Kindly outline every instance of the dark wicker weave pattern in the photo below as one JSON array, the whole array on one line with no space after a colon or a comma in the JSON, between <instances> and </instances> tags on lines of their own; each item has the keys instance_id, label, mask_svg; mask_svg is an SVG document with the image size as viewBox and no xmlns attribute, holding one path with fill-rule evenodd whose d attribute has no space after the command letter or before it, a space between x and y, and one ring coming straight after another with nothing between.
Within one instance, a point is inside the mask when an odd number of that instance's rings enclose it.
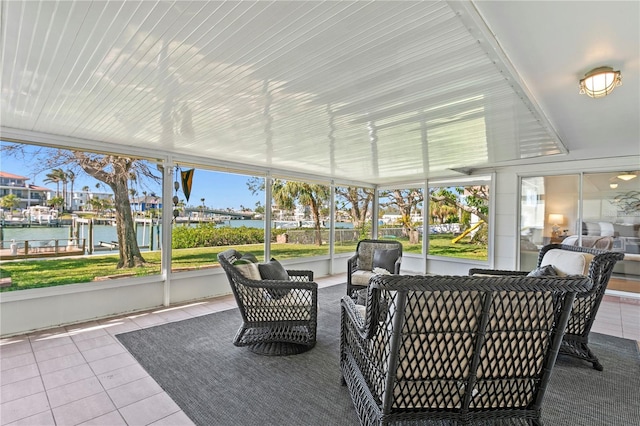
<instances>
[{"instance_id":1,"label":"dark wicker weave pattern","mask_svg":"<svg viewBox=\"0 0 640 426\"><path fill-rule=\"evenodd\" d=\"M304 352L314 347L316 342L317 320L317 283L313 282L313 271L288 271L290 281L264 280L251 280L243 276L232 263L243 255L239 252L231 248L217 256L227 275L243 321L233 341L235 346L247 346L254 352L266 355L290 355ZM268 290L277 295L288 291L285 297L273 297Z\"/></svg>"},{"instance_id":2,"label":"dark wicker weave pattern","mask_svg":"<svg viewBox=\"0 0 640 426\"><path fill-rule=\"evenodd\" d=\"M394 249L398 250L399 256L395 263L395 267L394 271L388 271L394 274L399 274L402 260L402 250L403 246L400 242L391 240L385 240L363 239L358 242L355 255L348 259L347 278L347 294L351 295L355 290L364 288L361 286L356 286L352 284L352 274L359 270L366 270L371 271L373 268L373 254L376 249L384 249L382 250Z\"/></svg>"},{"instance_id":3,"label":"dark wicker weave pattern","mask_svg":"<svg viewBox=\"0 0 640 426\"><path fill-rule=\"evenodd\" d=\"M591 280L585 277L551 277L537 278L508 276L497 277L415 276L379 275L371 279L367 297L366 318L361 317L352 299L346 295L341 302L341 341L340 362L344 382L348 387L362 425L397 424L426 424L443 420L456 424L469 424L479 421L514 421L523 424L541 424L540 415L543 396L556 358L575 294L591 289Z\"/></svg>"},{"instance_id":4,"label":"dark wicker weave pattern","mask_svg":"<svg viewBox=\"0 0 640 426\"><path fill-rule=\"evenodd\" d=\"M625 258L623 253L599 250L585 247L556 244L551 244L543 247L540 251L538 258L538 266L540 265L545 254L552 249L559 249L576 252L588 253L595 256L589 266L588 276L593 282L593 287L589 292L578 294L574 301L572 310L559 353L570 355L591 362L596 370L602 371L603 367L588 346L588 340L589 334L616 262ZM526 275L528 272L499 270L471 269L468 274L472 275L476 273L499 275Z\"/></svg>"}]
</instances>

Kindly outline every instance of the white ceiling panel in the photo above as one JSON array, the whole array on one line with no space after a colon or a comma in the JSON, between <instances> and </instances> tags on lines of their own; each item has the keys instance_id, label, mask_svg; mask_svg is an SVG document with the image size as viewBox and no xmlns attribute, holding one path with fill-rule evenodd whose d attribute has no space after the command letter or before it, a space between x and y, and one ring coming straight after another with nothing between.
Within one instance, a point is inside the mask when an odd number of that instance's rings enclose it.
<instances>
[{"instance_id":1,"label":"white ceiling panel","mask_svg":"<svg viewBox=\"0 0 640 426\"><path fill-rule=\"evenodd\" d=\"M533 95L490 32L494 23L483 21L470 2L233 1L2 1L2 77L1 124L3 129L91 140L108 146L131 146L159 153L192 156L315 175L340 180L381 184L450 175L454 169L473 169L568 152L553 127ZM518 7L511 5L513 14L495 23L502 31L506 18L526 19L517 15ZM500 15L499 10L487 4L485 14Z\"/></svg>"}]
</instances>

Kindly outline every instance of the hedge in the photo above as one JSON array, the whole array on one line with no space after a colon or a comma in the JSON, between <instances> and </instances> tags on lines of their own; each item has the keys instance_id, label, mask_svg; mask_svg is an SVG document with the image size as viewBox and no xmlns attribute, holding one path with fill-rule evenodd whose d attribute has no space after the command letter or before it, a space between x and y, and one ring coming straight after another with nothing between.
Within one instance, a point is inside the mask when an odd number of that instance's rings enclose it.
<instances>
[{"instance_id":1,"label":"hedge","mask_svg":"<svg viewBox=\"0 0 640 426\"><path fill-rule=\"evenodd\" d=\"M264 243L264 230L259 228L251 228L243 226L237 228L233 228L228 226L222 227L217 227L213 224L206 223L200 224L196 227L180 226L173 228L172 233L172 248L177 249L203 247L226 246Z\"/></svg>"}]
</instances>

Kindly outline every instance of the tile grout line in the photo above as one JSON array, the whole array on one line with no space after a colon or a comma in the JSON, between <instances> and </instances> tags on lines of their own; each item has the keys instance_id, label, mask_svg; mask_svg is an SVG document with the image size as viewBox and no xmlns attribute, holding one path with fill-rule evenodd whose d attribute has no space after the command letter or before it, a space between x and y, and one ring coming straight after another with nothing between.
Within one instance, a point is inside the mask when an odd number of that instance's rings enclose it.
<instances>
[{"instance_id":1,"label":"tile grout line","mask_svg":"<svg viewBox=\"0 0 640 426\"><path fill-rule=\"evenodd\" d=\"M12 420L10 423L14 423L27 418L49 411L52 418L54 418L51 408L51 402L45 388L44 382L42 378L42 373L40 369L30 337L26 336L26 339L28 342L31 353L33 357L36 370L38 373L38 378L42 387L44 395L46 399L48 408L41 411L28 414L26 417L23 417ZM30 396L36 395L40 392L22 397L7 402L12 402L20 400L26 398ZM17 382L12 383L17 383L22 382L30 379L24 379Z\"/></svg>"},{"instance_id":2,"label":"tile grout line","mask_svg":"<svg viewBox=\"0 0 640 426\"><path fill-rule=\"evenodd\" d=\"M42 375L42 370L41 372L40 366L36 357L35 351L30 337L26 338L28 340L32 355L33 355L36 368L41 385L42 383L43 392L46 398L48 407L49 413L55 424L55 418L52 409L51 404ZM41 414L39 413L35 413L31 415ZM44 410L40 413L48 411L47 410ZM26 416L29 417L31 416Z\"/></svg>"},{"instance_id":3,"label":"tile grout line","mask_svg":"<svg viewBox=\"0 0 640 426\"><path fill-rule=\"evenodd\" d=\"M102 390L106 395L113 406L121 417L123 416L119 412L115 403L105 388L103 383L100 381L98 376L93 368L83 353L78 346L76 341L70 336L71 339L89 368L92 371L93 375L92 377L98 382ZM75 400L63 405L67 405L76 402L80 401L98 394L96 393L85 397L78 400ZM109 413L105 413L82 421L84 423L100 417ZM65 330L70 333L68 329L65 326ZM55 422L55 416L54 419Z\"/></svg>"}]
</instances>

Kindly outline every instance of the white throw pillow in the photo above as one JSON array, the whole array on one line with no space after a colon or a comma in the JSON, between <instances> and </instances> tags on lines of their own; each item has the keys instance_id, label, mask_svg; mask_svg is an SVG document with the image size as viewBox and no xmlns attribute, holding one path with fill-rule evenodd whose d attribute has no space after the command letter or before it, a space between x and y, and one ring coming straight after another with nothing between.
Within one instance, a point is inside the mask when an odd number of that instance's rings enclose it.
<instances>
[{"instance_id":1,"label":"white throw pillow","mask_svg":"<svg viewBox=\"0 0 640 426\"><path fill-rule=\"evenodd\" d=\"M611 237L615 236L615 232L613 224L610 222L598 222L598 223L600 227L600 236L611 236Z\"/></svg>"},{"instance_id":2,"label":"white throw pillow","mask_svg":"<svg viewBox=\"0 0 640 426\"><path fill-rule=\"evenodd\" d=\"M540 265L542 267L548 265L552 265L555 269L559 276L576 275L588 276L589 266L594 256L592 254L576 252L558 249L552 249L545 254Z\"/></svg>"}]
</instances>

